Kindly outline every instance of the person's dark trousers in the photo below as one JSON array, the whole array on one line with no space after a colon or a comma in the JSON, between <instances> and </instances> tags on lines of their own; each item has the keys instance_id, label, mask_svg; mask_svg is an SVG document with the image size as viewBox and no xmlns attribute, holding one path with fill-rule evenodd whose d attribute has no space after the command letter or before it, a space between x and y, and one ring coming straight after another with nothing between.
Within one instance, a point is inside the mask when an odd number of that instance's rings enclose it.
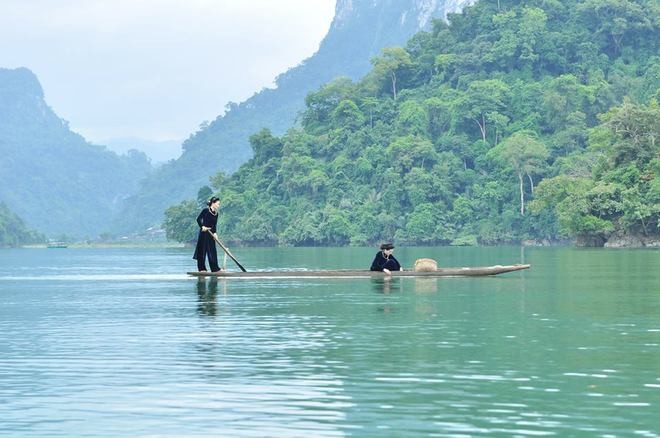
<instances>
[{"instance_id":1,"label":"person's dark trousers","mask_svg":"<svg viewBox=\"0 0 660 438\"><path fill-rule=\"evenodd\" d=\"M199 271L206 271L205 261L208 256L210 268L213 273L220 270L217 259L217 251L214 245L209 247L207 247L203 257L197 259L197 265Z\"/></svg>"}]
</instances>

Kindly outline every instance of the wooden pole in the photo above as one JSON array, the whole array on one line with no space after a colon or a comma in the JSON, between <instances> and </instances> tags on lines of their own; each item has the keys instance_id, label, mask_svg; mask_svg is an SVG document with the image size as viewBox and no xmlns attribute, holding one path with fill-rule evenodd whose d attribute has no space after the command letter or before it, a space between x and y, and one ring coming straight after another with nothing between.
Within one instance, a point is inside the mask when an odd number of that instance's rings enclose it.
<instances>
[{"instance_id":1,"label":"wooden pole","mask_svg":"<svg viewBox=\"0 0 660 438\"><path fill-rule=\"evenodd\" d=\"M230 257L243 272L247 272L246 270L240 263L231 253L225 245L217 238L215 234L212 233L210 229L206 230L213 236L213 238L218 245L223 249L226 255Z\"/></svg>"}]
</instances>

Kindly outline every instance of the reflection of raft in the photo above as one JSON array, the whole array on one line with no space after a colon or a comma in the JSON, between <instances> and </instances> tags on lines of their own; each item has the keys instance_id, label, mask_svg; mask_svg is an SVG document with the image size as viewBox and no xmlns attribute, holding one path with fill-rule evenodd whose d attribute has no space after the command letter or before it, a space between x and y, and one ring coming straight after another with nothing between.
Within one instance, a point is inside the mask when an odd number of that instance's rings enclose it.
<instances>
[{"instance_id":1,"label":"reflection of raft","mask_svg":"<svg viewBox=\"0 0 660 438\"><path fill-rule=\"evenodd\" d=\"M213 273L209 272L188 272L188 275L202 277L239 278L296 278L300 277L323 278L348 278L367 277L381 278L386 276L383 272L363 270L278 270L274 271L252 271L246 272L222 271ZM527 264L518 264L505 266L500 265L485 267L440 268L435 271L424 272L406 271L398 271L392 272L392 277L433 277L456 276L487 276L494 275L526 269L529 269L531 265Z\"/></svg>"}]
</instances>

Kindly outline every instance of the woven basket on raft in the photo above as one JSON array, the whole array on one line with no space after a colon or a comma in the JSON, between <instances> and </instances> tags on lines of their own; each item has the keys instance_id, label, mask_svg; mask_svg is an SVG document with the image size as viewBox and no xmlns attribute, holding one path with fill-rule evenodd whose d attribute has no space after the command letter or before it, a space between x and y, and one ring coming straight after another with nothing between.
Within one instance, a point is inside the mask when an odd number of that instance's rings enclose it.
<instances>
[{"instance_id":1,"label":"woven basket on raft","mask_svg":"<svg viewBox=\"0 0 660 438\"><path fill-rule=\"evenodd\" d=\"M429 272L437 270L437 263L435 260L427 258L420 258L415 261L414 268L414 272Z\"/></svg>"}]
</instances>

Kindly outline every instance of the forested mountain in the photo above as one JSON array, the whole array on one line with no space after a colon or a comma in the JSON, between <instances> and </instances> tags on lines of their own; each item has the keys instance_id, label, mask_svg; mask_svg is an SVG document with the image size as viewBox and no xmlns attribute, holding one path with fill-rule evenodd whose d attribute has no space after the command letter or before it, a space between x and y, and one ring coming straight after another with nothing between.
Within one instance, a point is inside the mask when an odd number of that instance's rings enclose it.
<instances>
[{"instance_id":1,"label":"forested mountain","mask_svg":"<svg viewBox=\"0 0 660 438\"><path fill-rule=\"evenodd\" d=\"M43 241L44 237L38 233L27 228L23 220L10 210L4 203L0 202L0 248L5 247L16 247L21 245Z\"/></svg>"},{"instance_id":2,"label":"forested mountain","mask_svg":"<svg viewBox=\"0 0 660 438\"><path fill-rule=\"evenodd\" d=\"M472 0L338 0L334 18L329 31L315 54L276 79L277 88L262 90L240 104L229 103L224 114L202 127L183 144L183 156L157 170L145 183L139 193L129 200L117 226L118 230L143 229L162 220L163 207L193 196L200 185L207 184L209 177L220 170L230 174L253 155L248 140L251 134L266 127L278 136L294 125L298 113L305 108L304 99L307 93L338 76L346 76L354 80L362 77L370 68L369 60L384 47L403 44L414 33L429 26L433 17L444 17L447 11L455 11Z\"/></svg>"},{"instance_id":3,"label":"forested mountain","mask_svg":"<svg viewBox=\"0 0 660 438\"><path fill-rule=\"evenodd\" d=\"M660 234L660 147L658 143L660 82L659 30L660 12L654 0L502 0L482 1L449 18L449 24L436 20L431 32L417 33L404 48L389 48L373 61L373 69L360 81L336 79L307 96L301 126L279 137L264 129L251 136L254 157L229 178L220 172L213 180L213 188L223 201L220 231L227 239L249 243L314 244L370 244L384 239L423 244L489 244L579 236L585 241L601 244L615 233L642 236L651 240ZM196 199L169 208L165 227L169 237L183 241L194 238ZM199 194L204 197L211 192L204 188Z\"/></svg>"},{"instance_id":4,"label":"forested mountain","mask_svg":"<svg viewBox=\"0 0 660 438\"><path fill-rule=\"evenodd\" d=\"M137 190L138 182L150 172L151 166L144 154L135 151L121 157L101 146L91 145L83 138L69 129L67 122L59 118L45 102L43 91L36 76L27 68L12 69L0 69L0 200L25 220L31 228L50 235L65 234L78 237L96 236L106 230L117 209L120 201Z\"/></svg>"}]
</instances>

